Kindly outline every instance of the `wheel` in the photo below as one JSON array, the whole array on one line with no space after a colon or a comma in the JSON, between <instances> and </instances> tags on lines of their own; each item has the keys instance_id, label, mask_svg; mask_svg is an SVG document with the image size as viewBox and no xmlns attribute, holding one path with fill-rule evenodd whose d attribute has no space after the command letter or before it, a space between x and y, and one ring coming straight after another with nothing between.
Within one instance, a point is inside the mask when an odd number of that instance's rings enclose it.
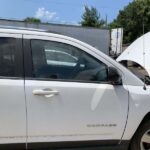
<instances>
[{"instance_id":1,"label":"wheel","mask_svg":"<svg viewBox=\"0 0 150 150\"><path fill-rule=\"evenodd\" d=\"M147 122L142 125L141 126L137 131L134 136L131 142L130 149L131 150L150 150L150 121Z\"/></svg>"}]
</instances>

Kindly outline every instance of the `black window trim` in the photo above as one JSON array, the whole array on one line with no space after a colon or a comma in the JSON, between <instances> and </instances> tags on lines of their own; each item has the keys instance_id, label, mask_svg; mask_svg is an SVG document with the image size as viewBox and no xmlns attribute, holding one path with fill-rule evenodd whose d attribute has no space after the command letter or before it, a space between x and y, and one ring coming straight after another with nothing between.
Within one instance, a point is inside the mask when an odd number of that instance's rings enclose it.
<instances>
[{"instance_id":1,"label":"black window trim","mask_svg":"<svg viewBox=\"0 0 150 150\"><path fill-rule=\"evenodd\" d=\"M23 37L23 52L24 56L23 54L24 58L24 69L25 79L28 78L32 78L32 69L33 71L32 65L33 67L32 60L32 53L31 49L30 40L28 39L24 39Z\"/></svg>"}]
</instances>

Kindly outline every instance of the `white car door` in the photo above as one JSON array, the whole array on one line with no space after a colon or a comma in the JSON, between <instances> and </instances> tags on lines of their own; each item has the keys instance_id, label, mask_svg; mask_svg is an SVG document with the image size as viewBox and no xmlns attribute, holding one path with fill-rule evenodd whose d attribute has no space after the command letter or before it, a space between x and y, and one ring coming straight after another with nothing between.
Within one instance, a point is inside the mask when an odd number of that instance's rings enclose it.
<instances>
[{"instance_id":1,"label":"white car door","mask_svg":"<svg viewBox=\"0 0 150 150\"><path fill-rule=\"evenodd\" d=\"M23 35L19 34L0 33L0 149L25 149L26 137L26 108L25 101L24 88L23 67L22 40L22 36Z\"/></svg>"},{"instance_id":2,"label":"white car door","mask_svg":"<svg viewBox=\"0 0 150 150\"><path fill-rule=\"evenodd\" d=\"M94 141L98 141L97 144L102 144L107 141L107 145L112 144L117 144L121 139L126 123L128 108L128 93L122 85L112 85L108 83L106 69L110 65L106 60L102 59L93 52L79 44L63 39L42 36L24 35L25 50L29 59L25 59L28 64L26 67L27 73L25 83L26 98L27 102L28 122L28 144L29 148L33 148L37 144L42 147L42 142L46 147L45 143L49 143L56 142L56 144L51 146L62 147L61 143L73 142L71 146L74 146L79 143L85 146L87 145L96 144ZM69 56L72 55L72 63L71 58L67 60L57 57L56 58L46 55L46 51L54 51L57 51L56 56L61 51L61 53L68 53ZM56 63L47 63L52 61ZM32 67L28 67L31 65L32 63Z\"/></svg>"}]
</instances>

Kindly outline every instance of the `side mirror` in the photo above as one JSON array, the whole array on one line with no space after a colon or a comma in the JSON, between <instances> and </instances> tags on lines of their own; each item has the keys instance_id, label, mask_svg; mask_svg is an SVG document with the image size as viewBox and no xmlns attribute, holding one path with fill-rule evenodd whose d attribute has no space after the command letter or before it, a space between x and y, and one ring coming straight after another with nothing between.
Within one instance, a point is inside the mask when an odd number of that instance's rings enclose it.
<instances>
[{"instance_id":1,"label":"side mirror","mask_svg":"<svg viewBox=\"0 0 150 150\"><path fill-rule=\"evenodd\" d=\"M116 68L112 67L109 67L108 70L108 82L109 82L114 85L121 85L122 84L122 80L121 77Z\"/></svg>"}]
</instances>

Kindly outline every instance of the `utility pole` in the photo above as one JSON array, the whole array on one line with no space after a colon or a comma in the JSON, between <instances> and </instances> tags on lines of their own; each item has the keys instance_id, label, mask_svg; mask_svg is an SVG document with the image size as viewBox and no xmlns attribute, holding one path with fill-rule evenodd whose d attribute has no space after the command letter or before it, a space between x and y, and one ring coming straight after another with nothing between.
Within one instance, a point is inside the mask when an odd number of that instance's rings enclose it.
<instances>
[{"instance_id":1,"label":"utility pole","mask_svg":"<svg viewBox=\"0 0 150 150\"><path fill-rule=\"evenodd\" d=\"M106 28L108 24L108 18L106 14L105 24Z\"/></svg>"}]
</instances>

